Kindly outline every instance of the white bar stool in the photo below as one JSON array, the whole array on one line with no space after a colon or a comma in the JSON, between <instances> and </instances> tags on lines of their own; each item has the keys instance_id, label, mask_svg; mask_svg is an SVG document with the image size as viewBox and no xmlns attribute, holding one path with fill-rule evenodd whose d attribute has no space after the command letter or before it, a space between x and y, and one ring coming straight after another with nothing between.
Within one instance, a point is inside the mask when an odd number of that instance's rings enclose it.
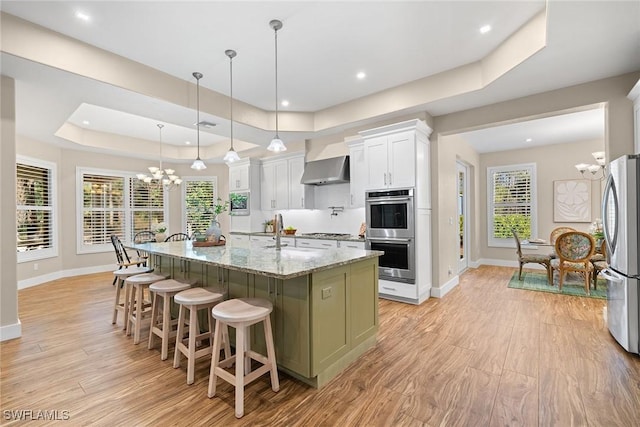
<instances>
[{"instance_id":1,"label":"white bar stool","mask_svg":"<svg viewBox=\"0 0 640 427\"><path fill-rule=\"evenodd\" d=\"M154 283L166 279L166 275L154 273L145 273L132 276L125 280L125 284L126 298L128 295L128 304L124 311L128 314L128 319L126 332L127 336L131 335L132 328L134 335L134 344L139 344L142 325L143 322L150 321L150 303L144 300L145 289Z\"/></svg>"},{"instance_id":2,"label":"white bar stool","mask_svg":"<svg viewBox=\"0 0 640 427\"><path fill-rule=\"evenodd\" d=\"M182 354L186 355L187 361L187 384L193 384L194 380L195 363L196 359L206 356L210 356L213 345L213 318L211 315L211 308L223 300L225 295L217 289L209 288L194 287L180 292L174 296L174 301L180 305L178 319L178 325L173 368L179 368ZM197 317L197 311L206 308L208 321L208 329L205 333L200 333ZM203 339L208 339L208 343L206 347L196 348L196 342L202 343ZM228 342L228 338L225 341L225 356L230 355L230 348ZM188 338L184 339L186 323L188 326ZM189 319L186 318L186 310L189 310Z\"/></svg>"},{"instance_id":3,"label":"white bar stool","mask_svg":"<svg viewBox=\"0 0 640 427\"><path fill-rule=\"evenodd\" d=\"M121 296L121 289L124 288L124 281L129 277L134 275L152 272L154 268L144 267L135 267L131 266L131 267L122 268L118 270L112 271L116 279L116 289L112 325L117 323L118 312L123 311L123 329L126 330L127 320L127 314L125 311L127 304L127 296L126 289L124 293L125 296L124 301L120 302Z\"/></svg>"},{"instance_id":4,"label":"white bar stool","mask_svg":"<svg viewBox=\"0 0 640 427\"><path fill-rule=\"evenodd\" d=\"M208 392L208 398L215 397L217 376L235 386L235 416L240 419L244 414L244 386L250 383L265 373L270 372L272 390L276 393L279 389L279 383L270 316L274 306L267 300L255 298L239 298L223 302L215 306L212 310L212 315L216 320L213 350ZM264 322L264 332L268 357L248 349L248 342L249 326L260 322ZM228 325L236 329L236 355L219 361L222 335L228 336L227 329ZM258 361L264 365L253 371L245 374L245 356L250 364L251 359ZM235 363L235 376L224 369Z\"/></svg>"},{"instance_id":5,"label":"white bar stool","mask_svg":"<svg viewBox=\"0 0 640 427\"><path fill-rule=\"evenodd\" d=\"M180 292L188 289L196 284L196 280L182 282L172 279L168 279L153 283L148 287L152 295L152 300L151 323L148 344L149 351L154 347L156 335L161 338L161 360L166 360L168 356L169 339L176 336L176 331L172 328L177 324L177 320L171 320L171 298Z\"/></svg>"}]
</instances>

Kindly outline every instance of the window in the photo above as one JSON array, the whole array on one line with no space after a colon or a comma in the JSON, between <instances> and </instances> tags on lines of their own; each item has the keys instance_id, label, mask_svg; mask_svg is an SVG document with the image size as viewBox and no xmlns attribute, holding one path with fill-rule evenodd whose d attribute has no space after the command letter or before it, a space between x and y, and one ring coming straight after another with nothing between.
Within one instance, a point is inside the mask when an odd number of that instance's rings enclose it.
<instances>
[{"instance_id":1,"label":"window","mask_svg":"<svg viewBox=\"0 0 640 427\"><path fill-rule=\"evenodd\" d=\"M535 215L536 209L536 189L535 164L516 165L499 167L491 167L487 169L488 193L488 246L512 247L514 244L510 228L515 228L519 236L524 239L537 235L537 227Z\"/></svg>"},{"instance_id":2,"label":"window","mask_svg":"<svg viewBox=\"0 0 640 427\"><path fill-rule=\"evenodd\" d=\"M23 262L57 256L55 201L56 200L55 185L56 167L53 163L16 156L16 190L17 262Z\"/></svg>"},{"instance_id":3,"label":"window","mask_svg":"<svg viewBox=\"0 0 640 427\"><path fill-rule=\"evenodd\" d=\"M151 229L152 224L156 222L163 222L166 216L164 209L165 205L164 192L162 188L150 188L131 174L85 168L78 168L79 193L77 197L79 206L79 216L82 220L79 226L78 237L78 253L102 252L112 250L110 236L114 234L124 241L131 241L134 235L139 231Z\"/></svg>"},{"instance_id":4,"label":"window","mask_svg":"<svg viewBox=\"0 0 640 427\"><path fill-rule=\"evenodd\" d=\"M214 207L217 196L217 177L211 177L207 179L185 177L183 182L184 200L185 223L184 228L190 236L194 232L205 232L210 225L214 215Z\"/></svg>"}]
</instances>

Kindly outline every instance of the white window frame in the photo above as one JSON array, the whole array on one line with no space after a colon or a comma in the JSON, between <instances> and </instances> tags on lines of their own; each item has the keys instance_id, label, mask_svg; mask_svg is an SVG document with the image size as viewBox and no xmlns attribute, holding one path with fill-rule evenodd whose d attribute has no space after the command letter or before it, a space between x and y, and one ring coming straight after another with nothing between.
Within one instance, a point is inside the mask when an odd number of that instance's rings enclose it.
<instances>
[{"instance_id":1,"label":"white window frame","mask_svg":"<svg viewBox=\"0 0 640 427\"><path fill-rule=\"evenodd\" d=\"M187 211L186 200L187 182L212 182L214 191L213 190L213 195L214 201L219 197L218 178L217 176L184 176L183 179L183 185L181 185L182 203L181 208L183 213L181 227L186 233L187 227Z\"/></svg>"},{"instance_id":2,"label":"white window frame","mask_svg":"<svg viewBox=\"0 0 640 427\"><path fill-rule=\"evenodd\" d=\"M49 199L51 202L50 208L51 216L50 226L51 232L51 247L48 248L17 252L17 263L21 263L49 258L53 258L58 256L58 209L57 186L58 175L57 172L57 166L55 163L20 155L16 155L16 166L19 162L21 164L48 169L50 174L49 187ZM16 178L17 176L17 165L16 167Z\"/></svg>"},{"instance_id":3,"label":"white window frame","mask_svg":"<svg viewBox=\"0 0 640 427\"><path fill-rule=\"evenodd\" d=\"M495 173L509 172L523 170L528 170L531 176L530 191L530 201L531 219L530 223L532 236L537 236L537 184L536 163L519 164L500 166L487 167L487 239L489 247L502 247L515 248L515 241L513 237L501 239L497 239L493 237L494 221L494 207L493 200L494 196L493 177Z\"/></svg>"},{"instance_id":4,"label":"white window frame","mask_svg":"<svg viewBox=\"0 0 640 427\"><path fill-rule=\"evenodd\" d=\"M123 189L125 197L123 206L124 214L124 242L129 242L133 227L132 222L130 192L130 178L137 179L135 172L112 170L84 167L76 167L76 237L77 235L76 250L76 254L83 254L109 252L114 250L111 242L93 245L85 245L83 238L83 180L83 174L99 175L126 179ZM163 189L163 206L165 222L169 222L168 196L167 191Z\"/></svg>"}]
</instances>

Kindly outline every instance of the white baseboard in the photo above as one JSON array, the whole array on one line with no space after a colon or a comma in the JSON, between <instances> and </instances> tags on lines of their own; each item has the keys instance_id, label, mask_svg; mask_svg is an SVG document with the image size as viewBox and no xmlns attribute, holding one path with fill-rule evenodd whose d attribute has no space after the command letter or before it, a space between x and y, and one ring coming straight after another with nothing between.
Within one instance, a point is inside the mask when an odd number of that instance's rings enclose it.
<instances>
[{"instance_id":1,"label":"white baseboard","mask_svg":"<svg viewBox=\"0 0 640 427\"><path fill-rule=\"evenodd\" d=\"M21 337L22 333L21 328L21 323L19 319L17 323L0 327L0 342L9 340Z\"/></svg>"},{"instance_id":2,"label":"white baseboard","mask_svg":"<svg viewBox=\"0 0 640 427\"><path fill-rule=\"evenodd\" d=\"M478 261L469 261L468 266L470 268L477 268L482 264Z\"/></svg>"},{"instance_id":3,"label":"white baseboard","mask_svg":"<svg viewBox=\"0 0 640 427\"><path fill-rule=\"evenodd\" d=\"M456 275L446 282L440 287L431 287L431 296L437 298L442 298L456 286L458 285L459 281L459 277L460 276Z\"/></svg>"},{"instance_id":4,"label":"white baseboard","mask_svg":"<svg viewBox=\"0 0 640 427\"><path fill-rule=\"evenodd\" d=\"M17 289L23 289L39 285L44 283L63 278L73 276L91 274L116 270L118 266L110 265L105 265L101 266L97 266L74 269L59 271L19 281L18 284Z\"/></svg>"}]
</instances>

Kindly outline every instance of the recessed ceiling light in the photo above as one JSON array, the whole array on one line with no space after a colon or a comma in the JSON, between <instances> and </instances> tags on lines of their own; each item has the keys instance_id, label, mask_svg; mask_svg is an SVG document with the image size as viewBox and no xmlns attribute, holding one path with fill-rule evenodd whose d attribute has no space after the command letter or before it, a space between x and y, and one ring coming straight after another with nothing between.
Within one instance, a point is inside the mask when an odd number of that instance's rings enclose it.
<instances>
[{"instance_id":1,"label":"recessed ceiling light","mask_svg":"<svg viewBox=\"0 0 640 427\"><path fill-rule=\"evenodd\" d=\"M366 77L366 73L365 73L361 71L362 72L358 72L356 76L358 80L359 79L361 80L364 79Z\"/></svg>"},{"instance_id":2,"label":"recessed ceiling light","mask_svg":"<svg viewBox=\"0 0 640 427\"><path fill-rule=\"evenodd\" d=\"M485 34L491 31L492 28L491 25L485 25L481 27L480 28L479 30L481 34Z\"/></svg>"},{"instance_id":3,"label":"recessed ceiling light","mask_svg":"<svg viewBox=\"0 0 640 427\"><path fill-rule=\"evenodd\" d=\"M88 126L89 124L90 126L90 122L87 120L83 120L82 122L83 124Z\"/></svg>"},{"instance_id":4,"label":"recessed ceiling light","mask_svg":"<svg viewBox=\"0 0 640 427\"><path fill-rule=\"evenodd\" d=\"M532 142L532 138L528 138L524 141L528 142Z\"/></svg>"},{"instance_id":5,"label":"recessed ceiling light","mask_svg":"<svg viewBox=\"0 0 640 427\"><path fill-rule=\"evenodd\" d=\"M186 146L187 145L190 145L191 143L191 141L185 141Z\"/></svg>"},{"instance_id":6,"label":"recessed ceiling light","mask_svg":"<svg viewBox=\"0 0 640 427\"><path fill-rule=\"evenodd\" d=\"M90 15L87 14L81 11L76 11L75 16L79 19L86 22L89 22L91 19Z\"/></svg>"},{"instance_id":7,"label":"recessed ceiling light","mask_svg":"<svg viewBox=\"0 0 640 427\"><path fill-rule=\"evenodd\" d=\"M285 107L289 106L289 101L287 100L283 100L281 103L281 105Z\"/></svg>"}]
</instances>

